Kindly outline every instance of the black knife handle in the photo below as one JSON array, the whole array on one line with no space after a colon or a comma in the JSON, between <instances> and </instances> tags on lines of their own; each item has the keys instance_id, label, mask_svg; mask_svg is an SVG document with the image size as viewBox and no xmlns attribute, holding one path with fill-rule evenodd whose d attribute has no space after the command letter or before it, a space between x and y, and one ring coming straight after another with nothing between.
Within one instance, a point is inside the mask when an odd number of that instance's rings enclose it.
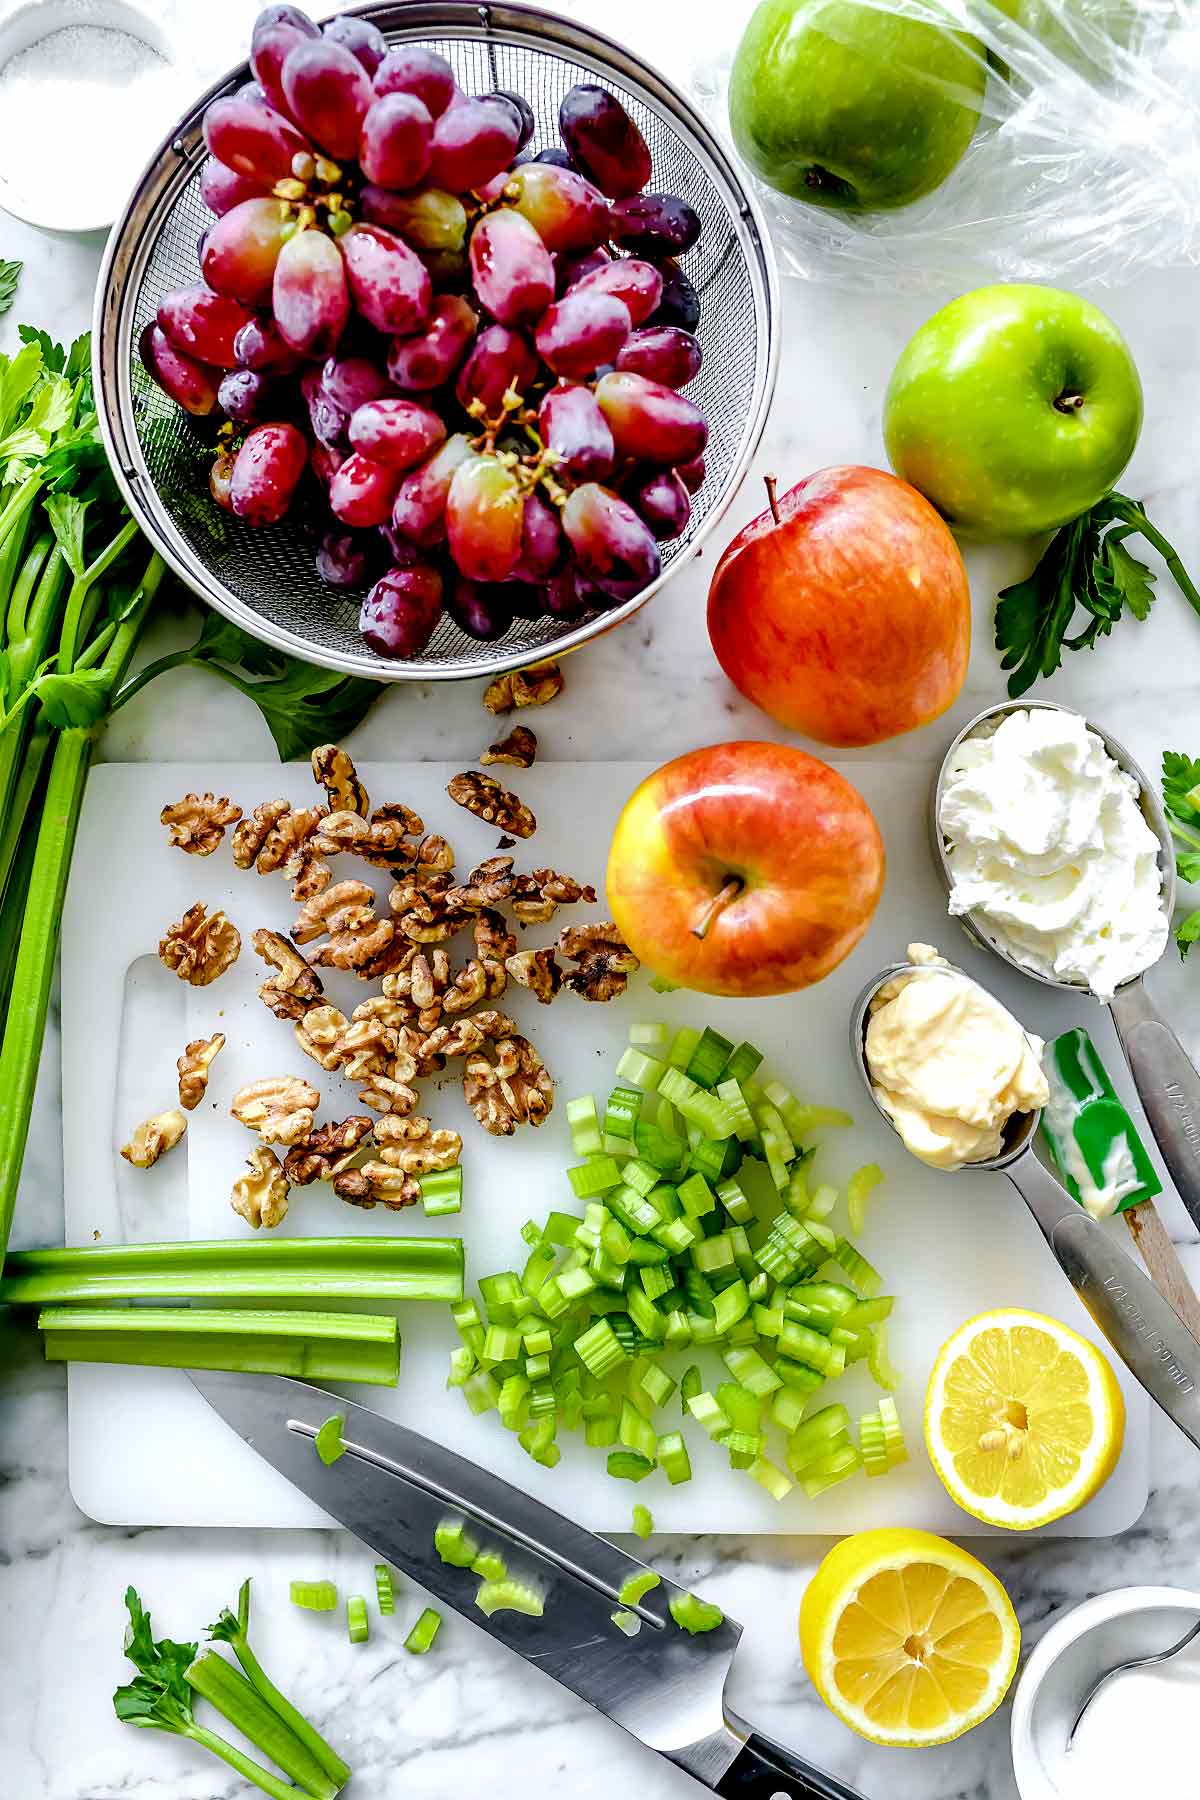
<instances>
[{"instance_id":1,"label":"black knife handle","mask_svg":"<svg viewBox=\"0 0 1200 1800\"><path fill-rule=\"evenodd\" d=\"M815 1767L771 1739L752 1731L732 1764L714 1790L724 1800L863 1800L863 1796L831 1774Z\"/></svg>"}]
</instances>

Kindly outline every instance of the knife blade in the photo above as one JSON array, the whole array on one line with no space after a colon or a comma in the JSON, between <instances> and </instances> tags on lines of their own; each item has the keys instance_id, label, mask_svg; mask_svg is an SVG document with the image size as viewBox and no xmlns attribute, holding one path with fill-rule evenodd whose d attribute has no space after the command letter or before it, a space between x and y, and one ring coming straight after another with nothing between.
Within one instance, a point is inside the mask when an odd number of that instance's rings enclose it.
<instances>
[{"instance_id":1,"label":"knife blade","mask_svg":"<svg viewBox=\"0 0 1200 1800\"><path fill-rule=\"evenodd\" d=\"M284 1377L191 1370L190 1378L204 1398L255 1451L376 1552L496 1639L727 1800L862 1800L853 1790L747 1726L728 1708L723 1689L743 1627L729 1618L711 1632L692 1636L677 1627L668 1610L671 1599L685 1591L666 1578L634 1608L641 1629L630 1639L611 1622L623 1582L647 1566L523 1492L408 1428L314 1386ZM538 1588L545 1598L542 1618L502 1610L488 1617L474 1605L478 1577L442 1562L434 1546L435 1529L448 1519L463 1521L484 1548L501 1550L511 1575ZM313 1447L318 1428L334 1413L342 1414L345 1455L326 1466Z\"/></svg>"}]
</instances>

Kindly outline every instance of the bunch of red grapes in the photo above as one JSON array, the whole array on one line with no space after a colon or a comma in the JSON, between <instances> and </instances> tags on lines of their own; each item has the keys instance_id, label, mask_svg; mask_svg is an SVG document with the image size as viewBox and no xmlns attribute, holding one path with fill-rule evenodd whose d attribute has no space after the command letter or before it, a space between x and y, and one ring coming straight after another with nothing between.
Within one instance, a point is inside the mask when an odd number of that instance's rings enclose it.
<instances>
[{"instance_id":1,"label":"bunch of red grapes","mask_svg":"<svg viewBox=\"0 0 1200 1800\"><path fill-rule=\"evenodd\" d=\"M562 146L531 153L535 116L519 93L463 94L446 60L417 44L392 47L369 21L344 16L320 29L293 6L272 5L257 18L251 48L252 82L208 107L201 195L216 218L200 242L200 282L164 298L140 345L148 373L188 413L218 426L210 486L214 501L254 527L318 520L317 572L334 589L371 585L359 617L366 644L385 657L415 657L446 612L474 639L497 640L517 618L575 619L631 599L660 573L659 543L683 532L703 474L707 421L681 390L699 373L698 296L677 260L698 241L702 221L681 198L644 191L652 172L648 145L620 102L599 84L572 87L558 111Z\"/></svg>"}]
</instances>

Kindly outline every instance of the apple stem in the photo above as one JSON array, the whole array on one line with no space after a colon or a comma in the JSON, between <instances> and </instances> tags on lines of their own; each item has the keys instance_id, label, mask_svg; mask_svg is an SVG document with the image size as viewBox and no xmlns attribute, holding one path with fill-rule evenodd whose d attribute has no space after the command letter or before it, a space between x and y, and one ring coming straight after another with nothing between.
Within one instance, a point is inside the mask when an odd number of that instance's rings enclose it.
<instances>
[{"instance_id":1,"label":"apple stem","mask_svg":"<svg viewBox=\"0 0 1200 1800\"><path fill-rule=\"evenodd\" d=\"M1055 408L1064 413L1076 412L1082 409L1086 397L1078 390L1065 390L1053 402Z\"/></svg>"},{"instance_id":2,"label":"apple stem","mask_svg":"<svg viewBox=\"0 0 1200 1800\"><path fill-rule=\"evenodd\" d=\"M777 526L782 522L777 497L777 477L773 474L766 474L763 479L767 491L769 507L774 521Z\"/></svg>"},{"instance_id":3,"label":"apple stem","mask_svg":"<svg viewBox=\"0 0 1200 1800\"><path fill-rule=\"evenodd\" d=\"M708 904L698 922L692 929L692 935L701 940L705 939L712 925L724 910L742 891L744 884L740 877L730 877Z\"/></svg>"}]
</instances>

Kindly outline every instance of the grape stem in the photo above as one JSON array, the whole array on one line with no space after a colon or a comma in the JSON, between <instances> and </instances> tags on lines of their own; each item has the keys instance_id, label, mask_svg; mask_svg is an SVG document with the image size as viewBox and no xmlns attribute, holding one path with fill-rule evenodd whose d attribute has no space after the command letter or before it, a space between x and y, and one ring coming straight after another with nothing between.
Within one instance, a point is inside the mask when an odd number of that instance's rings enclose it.
<instances>
[{"instance_id":1,"label":"grape stem","mask_svg":"<svg viewBox=\"0 0 1200 1800\"><path fill-rule=\"evenodd\" d=\"M705 939L712 926L724 910L742 891L744 884L740 877L731 876L724 883L720 890L709 902L697 923L692 928L692 934L701 940Z\"/></svg>"}]
</instances>

